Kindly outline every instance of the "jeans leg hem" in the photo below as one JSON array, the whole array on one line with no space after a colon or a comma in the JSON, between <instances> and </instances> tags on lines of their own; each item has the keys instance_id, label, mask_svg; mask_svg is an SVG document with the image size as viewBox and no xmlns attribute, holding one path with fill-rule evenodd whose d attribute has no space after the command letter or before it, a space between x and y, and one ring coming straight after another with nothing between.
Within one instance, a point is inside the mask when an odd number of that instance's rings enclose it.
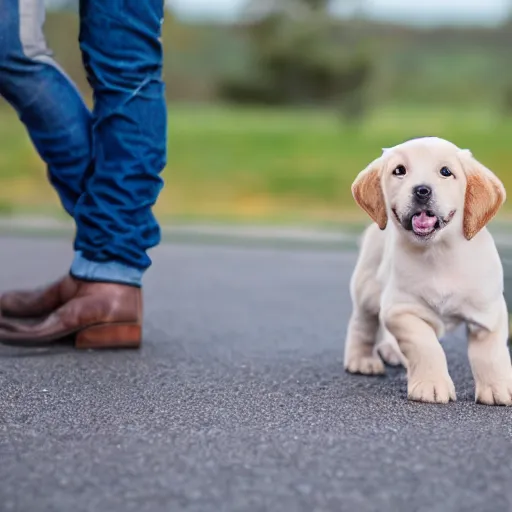
<instances>
[{"instance_id":1,"label":"jeans leg hem","mask_svg":"<svg viewBox=\"0 0 512 512\"><path fill-rule=\"evenodd\" d=\"M127 285L138 287L142 287L142 278L144 271L124 264L118 261L100 262L95 262L84 258L81 252L77 251L70 270L70 275L77 279L90 282L104 282Z\"/></svg>"}]
</instances>

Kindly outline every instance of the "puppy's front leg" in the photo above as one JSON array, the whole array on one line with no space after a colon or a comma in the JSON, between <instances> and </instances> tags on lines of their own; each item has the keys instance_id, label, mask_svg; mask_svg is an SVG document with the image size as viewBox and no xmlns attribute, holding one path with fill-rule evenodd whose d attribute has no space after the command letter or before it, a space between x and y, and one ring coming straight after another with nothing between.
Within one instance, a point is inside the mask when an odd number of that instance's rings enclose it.
<instances>
[{"instance_id":1,"label":"puppy's front leg","mask_svg":"<svg viewBox=\"0 0 512 512\"><path fill-rule=\"evenodd\" d=\"M507 346L508 330L508 318L506 305L503 300L496 330L490 331L475 327L468 327L468 354L476 386L475 401L486 405L512 405L512 367L509 350Z\"/></svg>"},{"instance_id":2,"label":"puppy's front leg","mask_svg":"<svg viewBox=\"0 0 512 512\"><path fill-rule=\"evenodd\" d=\"M417 401L435 403L447 403L451 400L456 401L456 395L453 382L448 372L446 357L433 328L425 320L411 313L389 311L384 317L384 321L387 328L397 339L399 346L407 361L408 385L408 399Z\"/></svg>"},{"instance_id":3,"label":"puppy's front leg","mask_svg":"<svg viewBox=\"0 0 512 512\"><path fill-rule=\"evenodd\" d=\"M385 373L385 368L383 363L379 356L375 353L375 346L379 322L378 316L369 312L364 311L359 307L355 307L348 324L347 335L345 343L344 368L347 372L370 375L376 375Z\"/></svg>"}]
</instances>

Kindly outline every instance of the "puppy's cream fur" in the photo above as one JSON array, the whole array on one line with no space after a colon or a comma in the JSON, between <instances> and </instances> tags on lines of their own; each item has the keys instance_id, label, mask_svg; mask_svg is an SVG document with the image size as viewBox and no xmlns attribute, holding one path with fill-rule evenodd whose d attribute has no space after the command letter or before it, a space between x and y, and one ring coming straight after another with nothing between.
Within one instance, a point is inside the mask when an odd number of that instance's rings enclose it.
<instances>
[{"instance_id":1,"label":"puppy's cream fur","mask_svg":"<svg viewBox=\"0 0 512 512\"><path fill-rule=\"evenodd\" d=\"M485 404L512 405L512 364L507 346L508 330L508 315L503 293L503 270L496 247L486 225L495 215L505 200L505 190L499 179L468 152L443 139L429 137L409 141L387 150L358 175L352 187L354 199L370 216L374 222L364 233L359 257L351 282L353 310L348 327L345 349L345 369L351 373L380 374L384 372L383 359L392 364L402 363L407 369L409 399L426 402L446 403L457 398L448 370L446 358L438 339L461 323L467 324L469 358L476 386L475 400ZM421 236L411 229L412 214L419 209L428 210L428 216L439 218L435 232L427 236ZM418 185L430 187L432 195L427 205L418 206L414 190ZM440 172L446 166L453 174L447 177Z\"/></svg>"}]
</instances>

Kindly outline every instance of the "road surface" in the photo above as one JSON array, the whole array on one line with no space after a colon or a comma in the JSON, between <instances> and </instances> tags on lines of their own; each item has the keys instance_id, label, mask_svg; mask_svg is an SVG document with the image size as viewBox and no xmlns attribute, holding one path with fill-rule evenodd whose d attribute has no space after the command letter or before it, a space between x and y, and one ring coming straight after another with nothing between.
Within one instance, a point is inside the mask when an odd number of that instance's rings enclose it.
<instances>
[{"instance_id":1,"label":"road surface","mask_svg":"<svg viewBox=\"0 0 512 512\"><path fill-rule=\"evenodd\" d=\"M445 346L459 401L445 406L408 403L403 371L390 369L384 378L348 376L342 370L343 342L350 304L347 286L356 254L334 250L294 250L167 244L153 252L154 266L147 275L145 294L145 344L140 352L78 352L64 345L51 349L18 349L0 346L0 511L5 512L86 512L270 511L509 512L512 508L512 409L474 405L473 386L463 335L446 340ZM0 289L44 283L65 271L71 259L69 243L60 239L2 237Z\"/></svg>"}]
</instances>

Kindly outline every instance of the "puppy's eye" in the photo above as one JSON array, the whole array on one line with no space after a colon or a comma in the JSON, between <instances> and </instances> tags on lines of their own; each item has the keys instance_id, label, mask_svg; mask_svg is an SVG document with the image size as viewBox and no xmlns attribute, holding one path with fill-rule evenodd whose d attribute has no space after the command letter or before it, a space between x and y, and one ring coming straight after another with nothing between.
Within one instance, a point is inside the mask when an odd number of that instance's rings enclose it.
<instances>
[{"instance_id":1,"label":"puppy's eye","mask_svg":"<svg viewBox=\"0 0 512 512\"><path fill-rule=\"evenodd\" d=\"M444 177L449 177L453 175L449 168L448 167L444 167L439 170L440 174Z\"/></svg>"},{"instance_id":2,"label":"puppy's eye","mask_svg":"<svg viewBox=\"0 0 512 512\"><path fill-rule=\"evenodd\" d=\"M395 176L399 176L399 177L407 175L406 174L406 170L404 166L403 165L399 165L393 170L392 174Z\"/></svg>"}]
</instances>

